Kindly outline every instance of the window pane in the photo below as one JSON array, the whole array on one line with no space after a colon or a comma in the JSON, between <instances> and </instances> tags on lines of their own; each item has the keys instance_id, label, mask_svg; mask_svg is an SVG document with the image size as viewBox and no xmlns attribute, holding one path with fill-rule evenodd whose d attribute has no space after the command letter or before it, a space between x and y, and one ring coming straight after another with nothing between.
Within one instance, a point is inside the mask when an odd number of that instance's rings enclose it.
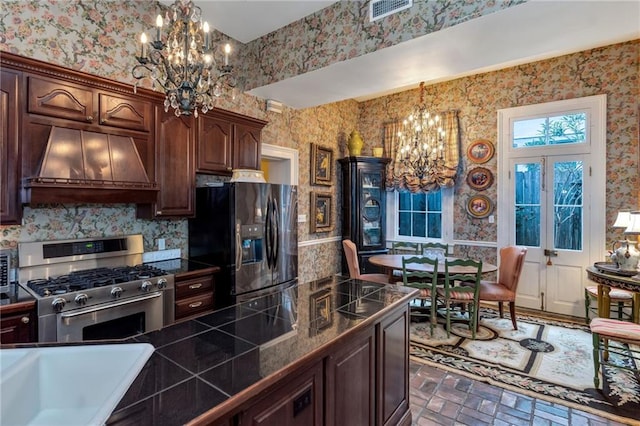
<instances>
[{"instance_id":1,"label":"window pane","mask_svg":"<svg viewBox=\"0 0 640 426\"><path fill-rule=\"evenodd\" d=\"M425 194L421 193L417 193L419 194L412 194L412 199L413 203L412 208L415 211L425 211L426 209L426 199Z\"/></svg>"},{"instance_id":2,"label":"window pane","mask_svg":"<svg viewBox=\"0 0 640 426\"><path fill-rule=\"evenodd\" d=\"M420 237L426 237L426 213L413 213L413 236Z\"/></svg>"},{"instance_id":3,"label":"window pane","mask_svg":"<svg viewBox=\"0 0 640 426\"><path fill-rule=\"evenodd\" d=\"M513 142L512 146L515 148L521 148L526 146L547 145L543 134L542 138L539 133L540 129L544 128L546 120L545 118L532 118L534 119L514 121L513 126Z\"/></svg>"},{"instance_id":4,"label":"window pane","mask_svg":"<svg viewBox=\"0 0 640 426\"><path fill-rule=\"evenodd\" d=\"M512 147L517 148L536 146L581 143L586 143L586 122L587 118L586 113L577 113L558 116L552 116L514 121L513 126L513 134Z\"/></svg>"},{"instance_id":5,"label":"window pane","mask_svg":"<svg viewBox=\"0 0 640 426\"><path fill-rule=\"evenodd\" d=\"M409 236L411 236L411 217L410 213L404 212L400 212L399 215L399 224L398 235Z\"/></svg>"},{"instance_id":6,"label":"window pane","mask_svg":"<svg viewBox=\"0 0 640 426\"><path fill-rule=\"evenodd\" d=\"M432 238L442 238L442 225L441 221L442 215L439 213L429 213L427 218L428 222L428 226L427 237Z\"/></svg>"},{"instance_id":7,"label":"window pane","mask_svg":"<svg viewBox=\"0 0 640 426\"><path fill-rule=\"evenodd\" d=\"M515 199L516 205L527 204L540 204L540 195L541 163L528 163L524 164L515 164Z\"/></svg>"},{"instance_id":8,"label":"window pane","mask_svg":"<svg viewBox=\"0 0 640 426\"><path fill-rule=\"evenodd\" d=\"M583 225L582 221L583 213L582 199L583 183L583 164L580 160L570 162L559 162L554 164L554 247L559 249L576 250L582 250L582 245Z\"/></svg>"},{"instance_id":9,"label":"window pane","mask_svg":"<svg viewBox=\"0 0 640 426\"><path fill-rule=\"evenodd\" d=\"M540 246L540 206L515 206L516 224L515 222L516 230L516 244L525 246L538 247Z\"/></svg>"},{"instance_id":10,"label":"window pane","mask_svg":"<svg viewBox=\"0 0 640 426\"><path fill-rule=\"evenodd\" d=\"M399 210L411 210L411 197L410 199L411 194L408 192L400 192L398 193L399 205Z\"/></svg>"},{"instance_id":11,"label":"window pane","mask_svg":"<svg viewBox=\"0 0 640 426\"><path fill-rule=\"evenodd\" d=\"M580 113L577 114L549 117L548 122L549 144L560 144L583 143L586 141L585 127L586 119L586 113Z\"/></svg>"},{"instance_id":12,"label":"window pane","mask_svg":"<svg viewBox=\"0 0 640 426\"><path fill-rule=\"evenodd\" d=\"M433 212L442 210L441 203L441 191L437 190L439 191L433 191L428 193L427 195L428 201L427 199L428 211Z\"/></svg>"}]
</instances>

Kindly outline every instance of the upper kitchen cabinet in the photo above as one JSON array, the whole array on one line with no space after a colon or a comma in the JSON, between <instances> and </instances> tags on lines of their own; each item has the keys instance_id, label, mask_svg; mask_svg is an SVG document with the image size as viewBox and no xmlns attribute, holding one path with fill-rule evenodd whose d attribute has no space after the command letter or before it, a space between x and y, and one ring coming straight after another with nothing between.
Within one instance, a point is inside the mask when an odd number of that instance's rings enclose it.
<instances>
[{"instance_id":1,"label":"upper kitchen cabinet","mask_svg":"<svg viewBox=\"0 0 640 426\"><path fill-rule=\"evenodd\" d=\"M196 121L193 117L184 115L176 116L172 110L165 112L163 105L156 105L155 110L156 168L155 179L159 186L159 190L156 202L151 205L139 205L137 211L138 217L147 218L162 217L193 216L194 212L195 170L195 155Z\"/></svg>"},{"instance_id":2,"label":"upper kitchen cabinet","mask_svg":"<svg viewBox=\"0 0 640 426\"><path fill-rule=\"evenodd\" d=\"M20 224L21 214L19 199L19 169L17 165L19 161L19 120L18 85L20 73L4 70L1 75L0 94L0 120L4 123L0 132L0 156L3 160L3 166L0 166L0 225Z\"/></svg>"},{"instance_id":3,"label":"upper kitchen cabinet","mask_svg":"<svg viewBox=\"0 0 640 426\"><path fill-rule=\"evenodd\" d=\"M4 52L0 59L4 101L9 103L12 98L4 90L4 86L10 87L9 81L17 78L16 105L3 113L16 116L4 119L11 124L3 129L3 156L12 149L7 137L17 137L19 153L13 152L16 161L8 162L6 169L10 176L17 176L17 184L2 194L16 194L16 204L84 203L155 203L157 191L156 182L151 179L155 171L155 156L152 106L161 100L161 94L142 88L135 93L132 86L93 75ZM2 185L10 185L10 179L3 180ZM3 199L3 209L7 205Z\"/></svg>"},{"instance_id":4,"label":"upper kitchen cabinet","mask_svg":"<svg viewBox=\"0 0 640 426\"><path fill-rule=\"evenodd\" d=\"M368 273L381 272L367 261L373 255L386 253L386 204L385 177L385 166L391 160L387 158L365 157L348 157L339 160L342 170L343 193L342 212L342 220L343 238L352 240L357 247L361 273ZM349 270L344 263L343 270Z\"/></svg>"},{"instance_id":5,"label":"upper kitchen cabinet","mask_svg":"<svg viewBox=\"0 0 640 426\"><path fill-rule=\"evenodd\" d=\"M268 122L224 110L215 109L204 115L200 115L198 119L197 164L197 172L202 173L231 175L233 169L260 169L261 130Z\"/></svg>"}]
</instances>

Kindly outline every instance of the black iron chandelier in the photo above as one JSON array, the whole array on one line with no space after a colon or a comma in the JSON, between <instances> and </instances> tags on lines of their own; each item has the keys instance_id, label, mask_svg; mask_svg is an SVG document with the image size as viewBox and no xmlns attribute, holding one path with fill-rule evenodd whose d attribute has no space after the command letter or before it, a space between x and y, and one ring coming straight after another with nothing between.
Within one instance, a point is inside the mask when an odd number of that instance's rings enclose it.
<instances>
[{"instance_id":1,"label":"black iron chandelier","mask_svg":"<svg viewBox=\"0 0 640 426\"><path fill-rule=\"evenodd\" d=\"M401 164L401 174L409 174L421 178L434 173L441 169L445 162L444 138L445 132L442 127L442 121L440 115L432 114L428 111L424 101L424 82L420 82L420 88L419 103L413 107L411 114L404 120L398 133L398 145L396 157L396 161Z\"/></svg>"},{"instance_id":2,"label":"black iron chandelier","mask_svg":"<svg viewBox=\"0 0 640 426\"><path fill-rule=\"evenodd\" d=\"M197 118L199 108L202 113L206 113L213 108L217 98L233 90L236 84L233 68L229 63L230 45L226 44L222 50L211 47L209 23L202 22L202 13L200 7L194 5L193 0L176 0L167 13L164 20L160 14L156 19L156 39L148 43L146 33L141 34L141 55L135 57L139 63L132 68L132 76L139 80L147 77L151 78L154 91L160 88L166 93L164 105L166 111L173 107L176 116L193 114ZM163 37L163 27L166 21L168 33Z\"/></svg>"}]
</instances>

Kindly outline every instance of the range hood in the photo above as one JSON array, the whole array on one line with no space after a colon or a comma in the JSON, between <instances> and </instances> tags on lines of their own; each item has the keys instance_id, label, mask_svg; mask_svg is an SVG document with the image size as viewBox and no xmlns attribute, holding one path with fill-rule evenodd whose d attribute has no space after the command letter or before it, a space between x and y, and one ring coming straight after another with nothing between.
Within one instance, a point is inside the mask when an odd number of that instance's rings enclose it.
<instances>
[{"instance_id":1,"label":"range hood","mask_svg":"<svg viewBox=\"0 0 640 426\"><path fill-rule=\"evenodd\" d=\"M150 181L132 138L118 135L58 127L53 126L51 130L37 175L26 179L23 188L23 204L76 203L155 203L157 192L156 184Z\"/></svg>"}]
</instances>

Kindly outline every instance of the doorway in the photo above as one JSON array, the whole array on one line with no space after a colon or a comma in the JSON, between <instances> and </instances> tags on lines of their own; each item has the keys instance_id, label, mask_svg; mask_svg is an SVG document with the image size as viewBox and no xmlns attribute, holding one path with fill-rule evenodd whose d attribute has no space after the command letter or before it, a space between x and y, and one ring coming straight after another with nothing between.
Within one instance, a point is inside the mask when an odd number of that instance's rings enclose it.
<instances>
[{"instance_id":1,"label":"doorway","mask_svg":"<svg viewBox=\"0 0 640 426\"><path fill-rule=\"evenodd\" d=\"M266 144L261 144L261 168L264 173L265 179L268 183L298 185L298 151L294 149Z\"/></svg>"},{"instance_id":2,"label":"doorway","mask_svg":"<svg viewBox=\"0 0 640 426\"><path fill-rule=\"evenodd\" d=\"M589 97L506 109L498 111L499 179L498 207L502 217L498 222L498 247L514 244L527 246L528 252L518 288L516 302L518 306L574 316L584 316L584 289L587 285L586 267L603 259L605 245L606 95Z\"/></svg>"}]
</instances>

